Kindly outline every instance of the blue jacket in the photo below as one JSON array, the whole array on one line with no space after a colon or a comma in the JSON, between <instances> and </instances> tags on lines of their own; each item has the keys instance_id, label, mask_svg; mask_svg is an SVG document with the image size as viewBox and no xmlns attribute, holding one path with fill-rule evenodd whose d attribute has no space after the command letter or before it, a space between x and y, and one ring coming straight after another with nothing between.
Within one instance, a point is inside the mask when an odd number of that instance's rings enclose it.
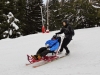
<instances>
[{"instance_id":1,"label":"blue jacket","mask_svg":"<svg viewBox=\"0 0 100 75\"><path fill-rule=\"evenodd\" d=\"M51 40L46 41L45 45L48 44L49 46L52 46L52 47L50 48L50 51L54 51L57 50L59 48L59 42L58 42L58 39L51 39ZM55 44L54 46L51 45ZM56 43L56 44L55 44Z\"/></svg>"}]
</instances>

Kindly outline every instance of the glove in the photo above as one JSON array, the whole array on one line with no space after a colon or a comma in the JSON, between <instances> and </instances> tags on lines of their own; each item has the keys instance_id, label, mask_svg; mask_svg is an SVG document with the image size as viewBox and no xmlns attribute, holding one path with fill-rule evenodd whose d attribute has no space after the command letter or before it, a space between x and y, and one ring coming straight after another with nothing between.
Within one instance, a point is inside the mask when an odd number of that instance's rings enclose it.
<instances>
[{"instance_id":1,"label":"glove","mask_svg":"<svg viewBox=\"0 0 100 75\"><path fill-rule=\"evenodd\" d=\"M50 48L49 44L46 44L45 46L46 48Z\"/></svg>"},{"instance_id":2,"label":"glove","mask_svg":"<svg viewBox=\"0 0 100 75\"><path fill-rule=\"evenodd\" d=\"M50 50L50 48L49 44L47 44L44 46L48 49L46 50Z\"/></svg>"},{"instance_id":3,"label":"glove","mask_svg":"<svg viewBox=\"0 0 100 75\"><path fill-rule=\"evenodd\" d=\"M55 33L56 36L59 34Z\"/></svg>"},{"instance_id":4,"label":"glove","mask_svg":"<svg viewBox=\"0 0 100 75\"><path fill-rule=\"evenodd\" d=\"M56 36L59 37L60 37L60 34L55 33Z\"/></svg>"},{"instance_id":5,"label":"glove","mask_svg":"<svg viewBox=\"0 0 100 75\"><path fill-rule=\"evenodd\" d=\"M50 50L50 48L47 48L47 50Z\"/></svg>"},{"instance_id":6,"label":"glove","mask_svg":"<svg viewBox=\"0 0 100 75\"><path fill-rule=\"evenodd\" d=\"M45 47L48 47L49 45L50 44L46 44Z\"/></svg>"}]
</instances>

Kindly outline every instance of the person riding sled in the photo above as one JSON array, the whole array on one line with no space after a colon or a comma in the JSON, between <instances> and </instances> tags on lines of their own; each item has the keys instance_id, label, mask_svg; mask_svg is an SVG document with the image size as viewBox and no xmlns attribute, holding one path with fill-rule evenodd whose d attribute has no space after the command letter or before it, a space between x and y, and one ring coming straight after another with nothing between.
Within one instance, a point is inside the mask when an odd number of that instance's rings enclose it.
<instances>
[{"instance_id":1,"label":"person riding sled","mask_svg":"<svg viewBox=\"0 0 100 75\"><path fill-rule=\"evenodd\" d=\"M49 53L55 53L56 51L57 50L58 50L60 44L61 38L62 37L57 37L55 34L51 39L46 41L45 46L46 47L42 47L37 51L36 55L32 55L30 56L36 60L39 60L43 57L47 55Z\"/></svg>"}]
</instances>

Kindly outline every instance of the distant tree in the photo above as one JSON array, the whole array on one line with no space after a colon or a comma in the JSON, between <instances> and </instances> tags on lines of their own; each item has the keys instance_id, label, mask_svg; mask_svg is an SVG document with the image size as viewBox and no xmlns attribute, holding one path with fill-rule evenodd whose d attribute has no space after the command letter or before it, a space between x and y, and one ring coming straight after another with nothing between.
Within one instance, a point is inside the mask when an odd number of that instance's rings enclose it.
<instances>
[{"instance_id":1,"label":"distant tree","mask_svg":"<svg viewBox=\"0 0 100 75\"><path fill-rule=\"evenodd\" d=\"M15 18L13 14L10 12L9 12L7 16L8 20L7 18L7 22L6 20L4 24L5 25L5 29L2 33L2 37L5 38L15 38L20 36L21 34L19 30L19 28L17 24L18 24L19 20Z\"/></svg>"},{"instance_id":2,"label":"distant tree","mask_svg":"<svg viewBox=\"0 0 100 75\"><path fill-rule=\"evenodd\" d=\"M94 0L92 4L92 5L96 10L95 11L97 12L95 22L96 20L96 25L99 26L100 26L100 0Z\"/></svg>"},{"instance_id":3,"label":"distant tree","mask_svg":"<svg viewBox=\"0 0 100 75\"><path fill-rule=\"evenodd\" d=\"M14 8L16 8L15 3L13 0L7 1L9 0L4 0L0 2L1 7L0 5L1 8L0 13L1 17L0 18L1 19L3 20L0 20L1 21L0 24L0 39L7 38L7 37L10 38L15 38L20 36L20 31L19 33L18 29L13 30L15 29L13 27L16 25L16 28L19 23L17 21L15 25L15 20L18 20L13 16L11 19L12 13L13 11L15 14L17 9ZM9 17L7 16L10 11ZM11 30L10 29L12 29L12 33ZM9 23L8 21L9 18ZM14 26L13 25L14 23Z\"/></svg>"},{"instance_id":4,"label":"distant tree","mask_svg":"<svg viewBox=\"0 0 100 75\"><path fill-rule=\"evenodd\" d=\"M63 14L64 12L64 16L66 13L67 17L64 17L70 21L70 22L74 27L74 28L78 29L82 28L93 27L97 24L97 13L98 13L96 9L93 7L92 6L91 2L90 4L88 0L75 0L71 1L65 2L65 6L64 4L62 9L64 9Z\"/></svg>"},{"instance_id":5,"label":"distant tree","mask_svg":"<svg viewBox=\"0 0 100 75\"><path fill-rule=\"evenodd\" d=\"M95 22L96 20L97 22L97 24L95 25L100 26L100 9L97 9L97 14Z\"/></svg>"},{"instance_id":6,"label":"distant tree","mask_svg":"<svg viewBox=\"0 0 100 75\"><path fill-rule=\"evenodd\" d=\"M1 1L0 2L0 39L1 39L5 38L3 37L3 33L7 28L8 22L7 24L7 19L6 15L4 11L5 4L5 0Z\"/></svg>"},{"instance_id":7,"label":"distant tree","mask_svg":"<svg viewBox=\"0 0 100 75\"><path fill-rule=\"evenodd\" d=\"M67 19L68 21L71 25L75 25L76 21L75 21L77 13L77 9L76 11L75 6L74 0L67 0L69 1L63 0L64 1L60 3L64 3L61 5L60 11L60 15L62 19Z\"/></svg>"},{"instance_id":8,"label":"distant tree","mask_svg":"<svg viewBox=\"0 0 100 75\"><path fill-rule=\"evenodd\" d=\"M81 5L81 9L80 14L82 14L82 16L84 19L84 23L83 23L85 28L90 27L95 27L96 23L97 24L96 20L97 14L97 10L93 7L91 3L88 2L88 0L82 0L81 4L80 2Z\"/></svg>"},{"instance_id":9,"label":"distant tree","mask_svg":"<svg viewBox=\"0 0 100 75\"><path fill-rule=\"evenodd\" d=\"M26 6L25 15L24 24L22 26L23 31L23 35L33 34L39 32L41 32L42 23L41 10L40 6L42 6L42 0L28 0Z\"/></svg>"},{"instance_id":10,"label":"distant tree","mask_svg":"<svg viewBox=\"0 0 100 75\"><path fill-rule=\"evenodd\" d=\"M60 8L59 5L57 7L57 2L56 4L55 2L53 5L53 2L57 1L55 0L56 1L50 0L49 5L50 13L49 22L50 20L49 24L50 23L51 30L54 30L60 27L61 27L60 23L62 19L67 19L70 24L76 29L85 28L99 26L100 24L100 9L95 8L91 2L88 1L90 0L62 0L59 2L58 3L59 4L60 4ZM96 3L97 4L99 4L99 0L97 0ZM56 12L53 11L56 10ZM57 19L55 17L56 15ZM53 8L55 8L56 6L56 9ZM95 2L94 0L93 2Z\"/></svg>"},{"instance_id":11,"label":"distant tree","mask_svg":"<svg viewBox=\"0 0 100 75\"><path fill-rule=\"evenodd\" d=\"M35 32L41 32L42 25L42 21L41 10L40 6L43 7L43 1L41 0L35 0L35 7L34 11L35 9L34 13L35 25Z\"/></svg>"},{"instance_id":12,"label":"distant tree","mask_svg":"<svg viewBox=\"0 0 100 75\"><path fill-rule=\"evenodd\" d=\"M61 26L61 21L62 19L60 17L60 11L59 13L60 9L60 4L58 0L50 0L49 3L49 25L50 23L49 28L51 30L59 29Z\"/></svg>"}]
</instances>

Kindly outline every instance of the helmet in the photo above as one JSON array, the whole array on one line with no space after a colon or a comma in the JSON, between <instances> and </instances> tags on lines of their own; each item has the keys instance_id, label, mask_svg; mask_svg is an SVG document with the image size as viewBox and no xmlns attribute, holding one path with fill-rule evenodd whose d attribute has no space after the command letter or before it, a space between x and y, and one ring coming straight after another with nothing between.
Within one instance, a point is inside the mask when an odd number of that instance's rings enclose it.
<instances>
[{"instance_id":1,"label":"helmet","mask_svg":"<svg viewBox=\"0 0 100 75\"><path fill-rule=\"evenodd\" d=\"M62 22L65 22L67 25L68 23L67 19L63 19Z\"/></svg>"},{"instance_id":2,"label":"helmet","mask_svg":"<svg viewBox=\"0 0 100 75\"><path fill-rule=\"evenodd\" d=\"M52 39L57 39L57 35L53 35Z\"/></svg>"}]
</instances>

